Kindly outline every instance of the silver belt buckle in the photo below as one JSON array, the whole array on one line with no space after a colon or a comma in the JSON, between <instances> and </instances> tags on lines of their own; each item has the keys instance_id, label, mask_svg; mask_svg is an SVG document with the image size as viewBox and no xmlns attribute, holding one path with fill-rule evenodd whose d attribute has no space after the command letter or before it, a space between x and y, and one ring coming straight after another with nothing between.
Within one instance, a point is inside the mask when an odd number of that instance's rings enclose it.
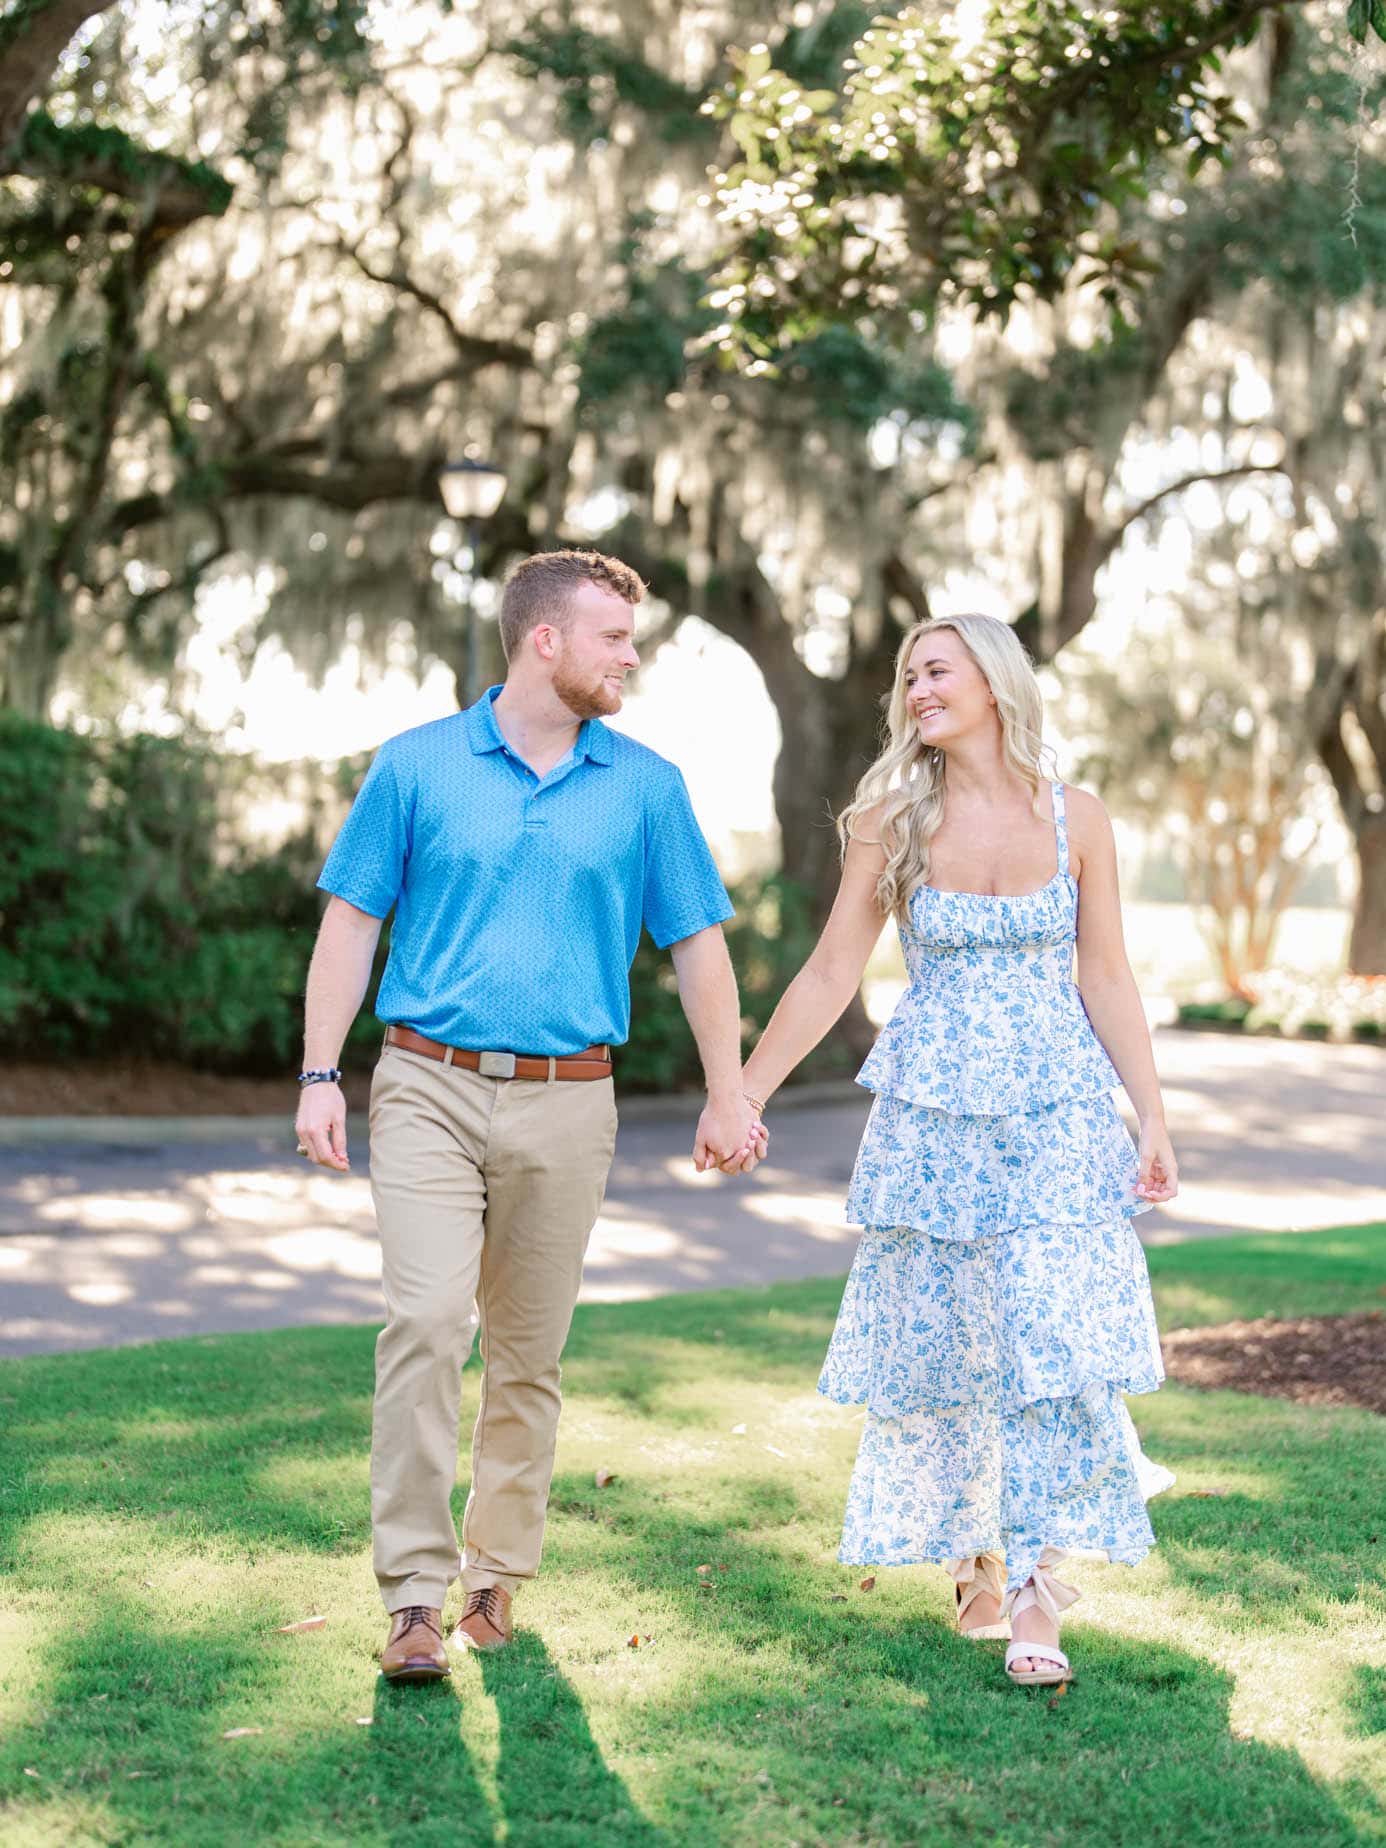
<instances>
[{"instance_id":1,"label":"silver belt buckle","mask_svg":"<svg viewBox=\"0 0 1386 1848\"><path fill-rule=\"evenodd\" d=\"M480 1075L502 1079L514 1079L516 1066L516 1055L510 1052L484 1051L479 1054L478 1068Z\"/></svg>"}]
</instances>

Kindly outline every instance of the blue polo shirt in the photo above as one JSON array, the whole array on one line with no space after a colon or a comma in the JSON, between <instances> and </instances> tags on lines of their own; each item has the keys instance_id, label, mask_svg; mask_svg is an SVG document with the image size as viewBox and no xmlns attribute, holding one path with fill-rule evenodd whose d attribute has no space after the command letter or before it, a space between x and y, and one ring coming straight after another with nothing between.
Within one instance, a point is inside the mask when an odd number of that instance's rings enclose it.
<instances>
[{"instance_id":1,"label":"blue polo shirt","mask_svg":"<svg viewBox=\"0 0 1386 1848\"><path fill-rule=\"evenodd\" d=\"M596 720L583 722L573 750L542 779L507 745L494 716L495 686L470 709L403 733L381 746L323 868L318 885L375 917L395 911L388 959L377 999L377 1016L456 1046L557 1056L629 1036L629 971L644 923L660 949L730 917L733 912L676 766Z\"/></svg>"}]
</instances>

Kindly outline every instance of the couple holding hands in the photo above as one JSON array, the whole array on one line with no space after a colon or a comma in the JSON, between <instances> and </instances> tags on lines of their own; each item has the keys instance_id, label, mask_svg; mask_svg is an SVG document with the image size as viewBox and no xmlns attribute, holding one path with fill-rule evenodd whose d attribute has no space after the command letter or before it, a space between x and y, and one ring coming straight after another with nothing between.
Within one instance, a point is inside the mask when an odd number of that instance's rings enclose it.
<instances>
[{"instance_id":1,"label":"couple holding hands","mask_svg":"<svg viewBox=\"0 0 1386 1848\"><path fill-rule=\"evenodd\" d=\"M642 927L669 950L708 1086L693 1153L696 1167L748 1173L766 1153L765 1102L835 1023L857 990L885 919L898 923L910 984L859 1075L875 1095L846 1204L862 1235L819 1386L830 1398L867 1407L839 1557L848 1564L944 1563L955 1580L957 1623L968 1636L1009 1635L1005 1671L1020 1685L1066 1679L1058 1615L1078 1594L1052 1573L1065 1552L1137 1562L1153 1542L1144 1501L1173 1479L1144 1457L1122 1394L1154 1391L1163 1377L1146 1268L1131 1219L1178 1187L1145 1018L1123 947L1112 830L1100 802L1042 775L1041 698L1028 658L1006 624L982 615L923 622L903 637L889 707L888 741L843 815L842 885L822 936L742 1069L737 988L720 927L733 912L675 766L601 722L620 709L643 584L625 564L590 551L531 556L508 575L499 616L508 677L467 710L390 739L377 754L318 881L330 896L309 971L298 1141L311 1162L346 1170L345 1107L335 1060L364 997L383 920L395 913L376 1011L387 1025L370 1099L370 1177L381 1242L387 1322L377 1342L371 1471L374 1566L390 1621L381 1672L402 1681L448 1674L442 1606L460 1573L466 1600L452 1640L486 1650L510 1640L512 1593L538 1570L560 1404L560 1362L615 1143L612 1049L628 1036L630 967ZM484 1368L461 1547L452 1520L462 1369L478 1330ZM1112 1097L1123 1084L1141 1125L1135 1148Z\"/></svg>"}]
</instances>

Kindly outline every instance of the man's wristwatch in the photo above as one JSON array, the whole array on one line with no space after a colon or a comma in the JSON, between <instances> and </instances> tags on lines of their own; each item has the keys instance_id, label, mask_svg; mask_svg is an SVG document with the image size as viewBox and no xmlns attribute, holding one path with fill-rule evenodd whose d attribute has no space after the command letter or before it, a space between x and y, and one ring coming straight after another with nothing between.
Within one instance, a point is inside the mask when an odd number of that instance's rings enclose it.
<instances>
[{"instance_id":1,"label":"man's wristwatch","mask_svg":"<svg viewBox=\"0 0 1386 1848\"><path fill-rule=\"evenodd\" d=\"M339 1083L342 1077L342 1071L337 1067L322 1069L311 1069L300 1072L297 1081L301 1088L312 1084L329 1082Z\"/></svg>"}]
</instances>

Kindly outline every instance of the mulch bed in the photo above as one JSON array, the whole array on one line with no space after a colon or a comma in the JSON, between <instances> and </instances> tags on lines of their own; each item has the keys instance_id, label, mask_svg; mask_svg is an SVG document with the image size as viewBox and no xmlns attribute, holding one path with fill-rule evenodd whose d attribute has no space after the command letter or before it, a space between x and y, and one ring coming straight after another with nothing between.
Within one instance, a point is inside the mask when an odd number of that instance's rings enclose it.
<instances>
[{"instance_id":1,"label":"mulch bed","mask_svg":"<svg viewBox=\"0 0 1386 1848\"><path fill-rule=\"evenodd\" d=\"M1190 1386L1233 1390L1289 1399L1306 1405L1361 1408L1386 1415L1386 1315L1377 1310L1351 1315L1280 1320L1269 1318L1174 1331L1161 1337L1168 1376Z\"/></svg>"}]
</instances>

